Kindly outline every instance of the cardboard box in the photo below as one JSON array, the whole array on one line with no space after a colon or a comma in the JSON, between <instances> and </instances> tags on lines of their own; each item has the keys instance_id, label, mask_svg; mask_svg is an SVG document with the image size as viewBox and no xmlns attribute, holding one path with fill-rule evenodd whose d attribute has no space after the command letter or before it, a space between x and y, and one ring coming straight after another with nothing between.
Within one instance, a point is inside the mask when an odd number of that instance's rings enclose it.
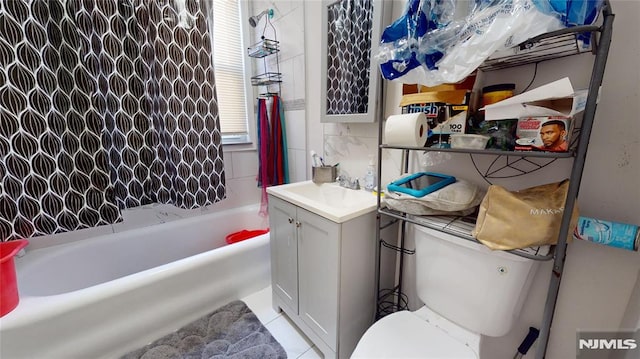
<instances>
[{"instance_id":1,"label":"cardboard box","mask_svg":"<svg viewBox=\"0 0 640 359\"><path fill-rule=\"evenodd\" d=\"M425 113L429 127L429 134L427 139L426 146L429 147L436 145L448 146L449 135L455 133L465 133L468 110L468 102L471 91L464 90L445 90L429 92L425 92L403 95L400 105L403 109L403 113L412 113L421 112Z\"/></svg>"},{"instance_id":2,"label":"cardboard box","mask_svg":"<svg viewBox=\"0 0 640 359\"><path fill-rule=\"evenodd\" d=\"M442 134L455 133L464 133L466 121L466 112L468 108L467 102L470 92L467 90L446 90L448 91L426 92L404 95L401 100L400 105L405 113L409 113L424 112L430 127L434 133ZM457 129L451 133L449 127ZM457 115L459 116L454 120L450 120ZM464 111L465 115L458 115ZM464 120L459 120L464 116Z\"/></svg>"},{"instance_id":3,"label":"cardboard box","mask_svg":"<svg viewBox=\"0 0 640 359\"><path fill-rule=\"evenodd\" d=\"M530 151L534 150L556 152L565 152L569 150L570 144L570 138L572 131L572 117L564 116L540 116L536 117L526 117L518 119L516 131L516 140L515 151Z\"/></svg>"},{"instance_id":4,"label":"cardboard box","mask_svg":"<svg viewBox=\"0 0 640 359\"><path fill-rule=\"evenodd\" d=\"M570 117L584 110L588 93L587 90L574 91L570 81L567 77L496 103L484 107L485 115L485 121L508 119L514 119L549 116L559 116Z\"/></svg>"},{"instance_id":5,"label":"cardboard box","mask_svg":"<svg viewBox=\"0 0 640 359\"><path fill-rule=\"evenodd\" d=\"M446 108L445 118L444 122L438 123L435 128L431 129L433 134L464 134L466 129L466 125L468 114L468 105L447 105Z\"/></svg>"},{"instance_id":6,"label":"cardboard box","mask_svg":"<svg viewBox=\"0 0 640 359\"><path fill-rule=\"evenodd\" d=\"M471 91L474 87L476 80L476 72L474 72L463 80L457 83L442 84L435 86L429 87L421 85L413 84L403 84L403 88L402 93L403 95L419 93L431 93L451 91L458 90L466 90Z\"/></svg>"}]
</instances>

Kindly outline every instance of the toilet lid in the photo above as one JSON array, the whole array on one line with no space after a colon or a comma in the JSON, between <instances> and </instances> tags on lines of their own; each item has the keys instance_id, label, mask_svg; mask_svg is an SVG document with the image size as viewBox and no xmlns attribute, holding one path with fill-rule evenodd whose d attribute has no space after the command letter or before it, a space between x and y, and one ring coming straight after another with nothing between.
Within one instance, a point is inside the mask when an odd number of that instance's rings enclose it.
<instances>
[{"instance_id":1,"label":"toilet lid","mask_svg":"<svg viewBox=\"0 0 640 359\"><path fill-rule=\"evenodd\" d=\"M453 338L441 329L420 318L411 312L407 311L400 311L383 318L370 327L360 340L351 358L445 358L468 359L478 359L476 352L462 342Z\"/></svg>"}]
</instances>

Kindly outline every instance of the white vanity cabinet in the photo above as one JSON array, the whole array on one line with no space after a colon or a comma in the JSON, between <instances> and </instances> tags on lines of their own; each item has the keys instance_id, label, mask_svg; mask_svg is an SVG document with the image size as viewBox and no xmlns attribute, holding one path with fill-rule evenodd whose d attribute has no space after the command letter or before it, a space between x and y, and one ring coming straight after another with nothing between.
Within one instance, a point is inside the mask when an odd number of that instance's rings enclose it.
<instances>
[{"instance_id":1,"label":"white vanity cabinet","mask_svg":"<svg viewBox=\"0 0 640 359\"><path fill-rule=\"evenodd\" d=\"M375 314L375 228L376 224L375 211L371 211L341 223L337 223L270 194L269 199L269 210L273 299L273 305L276 310L282 309L287 315L323 353L326 358L348 358L362 335L373 322Z\"/></svg>"}]
</instances>

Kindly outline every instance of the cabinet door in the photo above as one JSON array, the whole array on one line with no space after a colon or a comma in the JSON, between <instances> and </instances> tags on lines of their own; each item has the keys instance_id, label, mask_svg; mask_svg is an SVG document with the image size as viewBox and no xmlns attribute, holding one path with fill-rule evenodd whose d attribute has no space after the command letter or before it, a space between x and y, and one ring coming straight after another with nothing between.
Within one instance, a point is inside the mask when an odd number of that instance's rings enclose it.
<instances>
[{"instance_id":1,"label":"cabinet door","mask_svg":"<svg viewBox=\"0 0 640 359\"><path fill-rule=\"evenodd\" d=\"M293 313L298 314L298 248L296 232L296 206L270 195L269 202L270 238L271 254L272 290L277 294Z\"/></svg>"},{"instance_id":2,"label":"cabinet door","mask_svg":"<svg viewBox=\"0 0 640 359\"><path fill-rule=\"evenodd\" d=\"M299 269L300 317L323 341L335 351L337 338L338 304L339 273L340 267L339 259L340 241L340 225L303 209L298 208L298 249L299 257L298 261Z\"/></svg>"}]
</instances>

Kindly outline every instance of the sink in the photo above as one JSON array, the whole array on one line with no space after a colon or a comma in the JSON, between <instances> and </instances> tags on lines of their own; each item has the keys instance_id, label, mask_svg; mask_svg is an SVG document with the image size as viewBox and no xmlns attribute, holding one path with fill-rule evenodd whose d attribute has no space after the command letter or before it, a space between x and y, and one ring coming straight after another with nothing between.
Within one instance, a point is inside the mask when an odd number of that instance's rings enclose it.
<instances>
[{"instance_id":1,"label":"sink","mask_svg":"<svg viewBox=\"0 0 640 359\"><path fill-rule=\"evenodd\" d=\"M326 183L318 184L311 181L304 181L295 183L269 187L267 189L268 194L275 196L319 215L337 223L341 223L369 212L375 210L377 202L377 198L374 193L363 190L354 190L341 187L336 183Z\"/></svg>"}]
</instances>

